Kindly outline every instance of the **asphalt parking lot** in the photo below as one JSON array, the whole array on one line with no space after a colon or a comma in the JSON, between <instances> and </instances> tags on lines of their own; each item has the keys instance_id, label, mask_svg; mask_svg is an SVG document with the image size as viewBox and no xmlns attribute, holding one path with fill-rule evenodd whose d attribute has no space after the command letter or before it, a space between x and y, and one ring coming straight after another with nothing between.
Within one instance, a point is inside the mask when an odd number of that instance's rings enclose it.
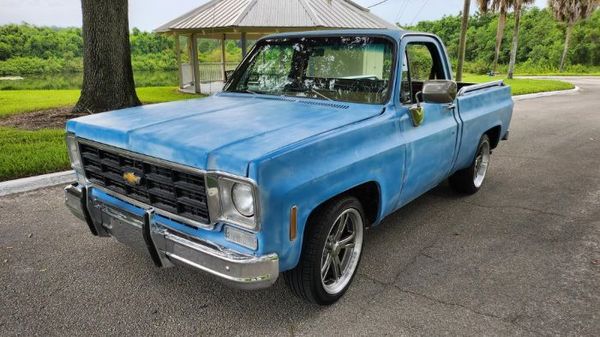
<instances>
[{"instance_id":1,"label":"asphalt parking lot","mask_svg":"<svg viewBox=\"0 0 600 337\"><path fill-rule=\"evenodd\" d=\"M478 194L468 197L455 196L445 183L392 215L381 225L367 232L364 255L353 285L341 301L330 307L308 305L292 296L281 279L270 289L253 292L231 290L202 273L183 268L157 269L149 260L113 240L93 237L87 228L63 207L63 194L60 186L0 198L0 335L259 335L424 335L428 336L451 335L577 335L600 336L600 78L571 78L582 90L572 94L526 100L516 103L510 138L495 151L484 187Z\"/></svg>"}]
</instances>

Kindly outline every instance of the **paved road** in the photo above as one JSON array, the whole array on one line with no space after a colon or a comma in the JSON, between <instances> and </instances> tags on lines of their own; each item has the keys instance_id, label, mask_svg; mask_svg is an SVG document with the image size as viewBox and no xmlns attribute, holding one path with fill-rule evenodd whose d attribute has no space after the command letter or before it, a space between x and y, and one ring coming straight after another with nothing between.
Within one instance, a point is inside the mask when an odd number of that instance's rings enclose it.
<instances>
[{"instance_id":1,"label":"paved road","mask_svg":"<svg viewBox=\"0 0 600 337\"><path fill-rule=\"evenodd\" d=\"M190 334L201 335L443 335L600 335L600 79L571 78L582 90L576 94L519 101L516 106L510 140L495 151L485 188L473 197L457 197L444 184L391 216L380 226L368 232L364 257L355 282L343 300L331 307L322 308L306 304L291 296L281 281L268 291L246 292L228 289L201 273L182 268L160 270L134 252L110 239L96 239L62 206L62 193L59 187L0 198L0 335L78 335L99 334L140 335Z\"/></svg>"}]
</instances>

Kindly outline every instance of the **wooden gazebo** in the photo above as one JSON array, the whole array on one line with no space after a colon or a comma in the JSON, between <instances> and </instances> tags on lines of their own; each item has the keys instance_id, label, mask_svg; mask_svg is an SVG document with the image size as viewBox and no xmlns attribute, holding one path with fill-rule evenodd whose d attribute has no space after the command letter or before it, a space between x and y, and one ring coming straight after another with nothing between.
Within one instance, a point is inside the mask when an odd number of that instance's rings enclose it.
<instances>
[{"instance_id":1,"label":"wooden gazebo","mask_svg":"<svg viewBox=\"0 0 600 337\"><path fill-rule=\"evenodd\" d=\"M247 52L248 42L269 34L278 32L344 28L396 29L396 26L378 17L365 8L349 0L213 0L157 28L155 32L170 34L175 37L179 68L180 88L187 91L202 92L221 90L227 68L236 66L227 64L225 49L226 39L239 40L243 56ZM198 42L199 38L217 39L221 40L221 58L218 78L202 78L198 56ZM187 47L185 51L189 62L182 63L182 41ZM201 85L208 82L212 85Z\"/></svg>"}]
</instances>

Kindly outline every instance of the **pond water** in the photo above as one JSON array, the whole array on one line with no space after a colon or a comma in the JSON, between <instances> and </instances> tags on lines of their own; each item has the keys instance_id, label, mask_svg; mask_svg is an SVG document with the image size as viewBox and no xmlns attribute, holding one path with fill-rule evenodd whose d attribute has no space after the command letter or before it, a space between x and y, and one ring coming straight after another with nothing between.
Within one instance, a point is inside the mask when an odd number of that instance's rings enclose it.
<instances>
[{"instance_id":1,"label":"pond water","mask_svg":"<svg viewBox=\"0 0 600 337\"><path fill-rule=\"evenodd\" d=\"M6 78L0 79L0 90L14 90L37 89L81 89L83 73L59 73L57 74L41 74L21 75L22 79L14 78ZM144 71L134 72L134 77L137 87L162 86L178 86L178 75L176 70L171 71L153 71L155 72Z\"/></svg>"}]
</instances>

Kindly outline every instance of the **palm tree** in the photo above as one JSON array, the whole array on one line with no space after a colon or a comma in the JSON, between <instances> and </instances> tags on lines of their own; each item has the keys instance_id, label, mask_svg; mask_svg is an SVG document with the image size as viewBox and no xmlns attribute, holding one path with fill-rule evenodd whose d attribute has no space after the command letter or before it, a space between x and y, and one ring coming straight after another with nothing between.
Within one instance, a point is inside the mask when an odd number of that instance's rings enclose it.
<instances>
[{"instance_id":1,"label":"palm tree","mask_svg":"<svg viewBox=\"0 0 600 337\"><path fill-rule=\"evenodd\" d=\"M513 5L515 1L513 0L478 0L478 5L479 9L482 13L486 13L490 10L499 13L497 30L496 35L495 54L493 63L492 68L493 73L496 73L500 52L500 50L504 34L506 24L506 20L508 11Z\"/></svg>"},{"instance_id":2,"label":"palm tree","mask_svg":"<svg viewBox=\"0 0 600 337\"><path fill-rule=\"evenodd\" d=\"M532 4L535 0L514 0L513 6L513 10L515 17L515 24L513 32L512 44L510 54L510 56L507 79L512 79L514 74L514 70L516 61L516 55L518 47L518 39L520 24L520 18L522 9L524 5Z\"/></svg>"},{"instance_id":3,"label":"palm tree","mask_svg":"<svg viewBox=\"0 0 600 337\"><path fill-rule=\"evenodd\" d=\"M465 55L466 43L466 37L468 26L469 13L470 5L470 0L464 0L464 4L462 16L461 27L459 42L456 80L458 82L462 81L463 68Z\"/></svg>"},{"instance_id":4,"label":"palm tree","mask_svg":"<svg viewBox=\"0 0 600 337\"><path fill-rule=\"evenodd\" d=\"M561 58L559 71L563 72L568 52L573 26L580 20L586 19L588 17L594 12L594 10L600 6L600 0L549 0L549 6L552 10L557 20L566 24L566 29L564 47Z\"/></svg>"}]
</instances>

